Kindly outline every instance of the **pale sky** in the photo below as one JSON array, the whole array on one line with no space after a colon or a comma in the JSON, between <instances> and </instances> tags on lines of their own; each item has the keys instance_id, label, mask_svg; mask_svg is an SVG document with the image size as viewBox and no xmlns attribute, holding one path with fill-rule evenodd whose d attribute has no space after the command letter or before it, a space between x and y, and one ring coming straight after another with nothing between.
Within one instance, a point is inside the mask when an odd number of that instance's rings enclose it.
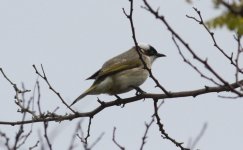
<instances>
[{"instance_id":1,"label":"pale sky","mask_svg":"<svg viewBox=\"0 0 243 150\"><path fill-rule=\"evenodd\" d=\"M10 1L0 0L0 65L11 80L21 86L22 81L26 88L32 90L37 77L32 66L34 64L39 67L43 64L48 78L55 89L60 92L67 103L71 103L75 98L91 85L92 81L84 80L98 70L106 60L115 56L127 50L134 45L129 22L123 13L122 8L129 10L129 1L95 0L88 1L42 0L14 0ZM241 99L234 100L218 98L218 95L230 95L226 93L212 93L199 96L195 98L188 97L182 98L166 99L159 112L162 122L167 133L179 142L184 142L186 147L190 138L195 139L204 123L208 124L206 132L197 145L196 149L207 150L228 149L239 150L243 148L242 136L243 132L243 103ZM164 25L145 10L141 8L142 2L136 0L134 8L134 19L137 41L152 44L160 52L166 54L166 58L158 59L153 66L153 72L155 76L166 89L173 92L203 88L205 85L212 86L213 84L204 79L186 64L182 60L171 38L171 34ZM151 1L153 7L160 7L160 14L163 14L174 30L180 34L201 57L208 58L210 64L229 82L234 82L234 69L213 46L213 42L204 28L194 21L186 18L186 15L197 16L191 6L197 7L205 20L209 19L221 13L223 9L215 11L211 1L195 1L193 5L189 5L185 1L178 0L174 1ZM153 100L148 100L127 104L124 108L116 107L107 108L92 119L90 144L104 131L104 137L94 148L94 150L104 149L109 150L118 149L112 141L112 130L115 125L117 129L116 136L119 143L130 150L139 149L145 129L144 122L149 122L153 113ZM21 115L16 112L17 108L14 102L14 90L4 78L0 75L0 96L1 100L0 111L0 121L15 121L21 119ZM71 121L64 121L60 123L51 122L48 129L53 145L53 149L68 149L76 124L80 119ZM43 80L39 78L41 85L41 105L44 110L53 111L57 106L61 106L57 113L63 114L68 111L57 97L48 88ZM161 138L157 125L153 124L149 132L145 149L154 150L164 149L169 150L178 150L178 148L169 141ZM234 33L223 28L215 31L215 36L220 46L225 49L228 54L236 50L236 44L233 38ZM91 110L98 106L97 96L88 96L73 106L74 109L83 112ZM36 143L38 130L43 128L41 123L34 124L33 134L22 149L26 149ZM155 83L149 78L141 87L145 92L162 93L159 89L154 88ZM17 127L0 125L0 131L4 132L11 137L15 135ZM100 99L104 101L115 100L114 96L98 95ZM134 96L134 91L119 96L124 97ZM86 131L88 119L84 119L83 127ZM196 63L203 71L205 66ZM184 50L185 54L191 59L190 55ZM77 138L76 143L81 146ZM25 95L28 97L32 93Z\"/></svg>"}]
</instances>

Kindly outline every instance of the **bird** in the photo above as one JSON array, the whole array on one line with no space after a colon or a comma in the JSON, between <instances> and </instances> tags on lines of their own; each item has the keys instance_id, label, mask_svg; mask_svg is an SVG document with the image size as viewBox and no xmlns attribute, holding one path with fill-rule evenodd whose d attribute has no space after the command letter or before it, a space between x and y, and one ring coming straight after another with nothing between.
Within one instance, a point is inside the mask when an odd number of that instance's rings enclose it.
<instances>
[{"instance_id":1,"label":"bird","mask_svg":"<svg viewBox=\"0 0 243 150\"><path fill-rule=\"evenodd\" d=\"M161 57L165 57L166 55L157 52L157 50L152 46L148 44L141 43L137 45L140 50L139 51L143 60L142 61L138 53L136 46L134 46L128 50L106 61L100 69L92 75L85 80L95 79L94 83L85 91L72 102L70 106L74 105L77 102L83 98L88 95L92 95L105 94L114 95L118 97L117 94L125 93L134 89L139 89L139 86L145 82L149 75L148 69L151 69L153 63L157 58ZM147 68L143 65L146 64Z\"/></svg>"}]
</instances>

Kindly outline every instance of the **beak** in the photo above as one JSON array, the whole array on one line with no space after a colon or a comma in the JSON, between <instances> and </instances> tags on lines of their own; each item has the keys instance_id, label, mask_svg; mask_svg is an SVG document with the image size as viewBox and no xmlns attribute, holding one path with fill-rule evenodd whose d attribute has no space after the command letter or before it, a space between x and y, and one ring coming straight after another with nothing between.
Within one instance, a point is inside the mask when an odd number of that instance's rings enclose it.
<instances>
[{"instance_id":1,"label":"beak","mask_svg":"<svg viewBox=\"0 0 243 150\"><path fill-rule=\"evenodd\" d=\"M157 53L156 56L159 57L166 57L166 55L159 53Z\"/></svg>"}]
</instances>

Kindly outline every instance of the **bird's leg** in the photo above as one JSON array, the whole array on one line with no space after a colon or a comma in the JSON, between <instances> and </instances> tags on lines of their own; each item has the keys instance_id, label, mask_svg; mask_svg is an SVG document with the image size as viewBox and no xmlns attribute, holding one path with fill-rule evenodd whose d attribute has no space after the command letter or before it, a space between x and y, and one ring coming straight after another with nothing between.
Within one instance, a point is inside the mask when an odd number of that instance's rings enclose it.
<instances>
[{"instance_id":1,"label":"bird's leg","mask_svg":"<svg viewBox=\"0 0 243 150\"><path fill-rule=\"evenodd\" d=\"M136 90L136 94L138 97L138 95L146 93L146 92L141 89L140 87L132 86L131 87Z\"/></svg>"},{"instance_id":2,"label":"bird's leg","mask_svg":"<svg viewBox=\"0 0 243 150\"><path fill-rule=\"evenodd\" d=\"M121 100L121 99L117 94L113 95L118 99L116 100Z\"/></svg>"},{"instance_id":3,"label":"bird's leg","mask_svg":"<svg viewBox=\"0 0 243 150\"><path fill-rule=\"evenodd\" d=\"M117 94L113 95L118 99L115 101L118 101L118 104L116 105L121 105L121 102L122 98L120 98ZM125 105L124 103L121 107L123 108Z\"/></svg>"}]
</instances>

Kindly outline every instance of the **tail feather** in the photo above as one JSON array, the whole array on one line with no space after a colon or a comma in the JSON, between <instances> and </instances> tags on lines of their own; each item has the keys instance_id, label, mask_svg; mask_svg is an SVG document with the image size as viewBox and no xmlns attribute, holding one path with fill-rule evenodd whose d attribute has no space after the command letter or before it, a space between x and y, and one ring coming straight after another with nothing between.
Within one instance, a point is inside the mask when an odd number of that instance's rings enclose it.
<instances>
[{"instance_id":1,"label":"tail feather","mask_svg":"<svg viewBox=\"0 0 243 150\"><path fill-rule=\"evenodd\" d=\"M74 100L70 106L70 107L83 98L88 95L89 95L89 94L94 88L94 86L92 86L88 89Z\"/></svg>"},{"instance_id":2,"label":"tail feather","mask_svg":"<svg viewBox=\"0 0 243 150\"><path fill-rule=\"evenodd\" d=\"M86 92L82 94L75 99L70 106L70 107L80 100L85 97L88 93L86 93Z\"/></svg>"}]
</instances>

